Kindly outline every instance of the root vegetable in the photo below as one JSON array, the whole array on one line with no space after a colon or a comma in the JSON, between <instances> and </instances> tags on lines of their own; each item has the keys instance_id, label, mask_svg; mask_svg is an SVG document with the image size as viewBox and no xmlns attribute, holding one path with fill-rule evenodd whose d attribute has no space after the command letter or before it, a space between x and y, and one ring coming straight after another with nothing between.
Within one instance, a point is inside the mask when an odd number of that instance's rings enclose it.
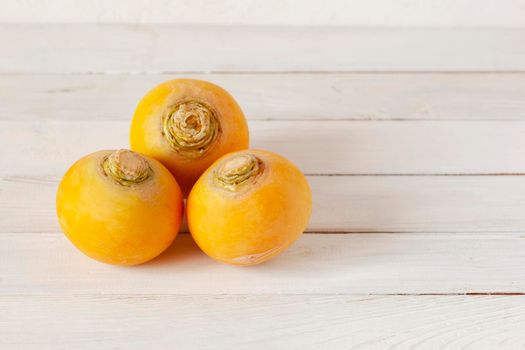
<instances>
[{"instance_id":1,"label":"root vegetable","mask_svg":"<svg viewBox=\"0 0 525 350\"><path fill-rule=\"evenodd\" d=\"M59 222L65 234L76 247L87 255L102 262L121 265L133 265L143 263L154 258L167 248L177 235L181 222L183 207L181 191L176 181L167 169L160 163L153 159L128 150L100 151L84 157L75 163L64 176L58 188L56 204Z\"/></svg>"},{"instance_id":2,"label":"root vegetable","mask_svg":"<svg viewBox=\"0 0 525 350\"><path fill-rule=\"evenodd\" d=\"M235 265L254 265L265 261L281 253L299 237L306 227L311 213L311 192L305 176L290 162L277 154L260 150L247 150L229 154L219 159L199 178L188 197L187 208L188 226L195 241L205 253L216 260Z\"/></svg>"},{"instance_id":3,"label":"root vegetable","mask_svg":"<svg viewBox=\"0 0 525 350\"><path fill-rule=\"evenodd\" d=\"M177 180L185 196L202 173L216 160L227 153L248 148L249 144L248 130L244 115L239 106L230 94L220 87L206 81L187 79L178 79L165 82L159 85L152 90L141 100L136 109L131 126L130 139L131 149L155 158L161 162L170 170Z\"/></svg>"}]
</instances>

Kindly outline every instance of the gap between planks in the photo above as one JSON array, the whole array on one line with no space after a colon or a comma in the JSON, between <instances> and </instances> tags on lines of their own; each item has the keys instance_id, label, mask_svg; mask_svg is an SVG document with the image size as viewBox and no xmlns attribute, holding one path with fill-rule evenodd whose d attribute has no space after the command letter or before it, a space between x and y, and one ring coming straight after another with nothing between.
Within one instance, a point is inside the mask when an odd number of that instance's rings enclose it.
<instances>
[{"instance_id":1,"label":"gap between planks","mask_svg":"<svg viewBox=\"0 0 525 350\"><path fill-rule=\"evenodd\" d=\"M212 76L217 75L314 75L339 75L343 74L360 75L408 75L412 74L423 75L469 75L473 74L484 75L504 75L525 74L525 70L449 70L352 70L298 70L294 71L278 70L273 71L269 70L263 71L251 70L211 70L207 71L189 70L182 70L180 71L145 71L129 72L107 71L60 72L44 72L40 71L8 72L0 72L0 76L10 76L14 77L18 76L22 77L27 76L33 77L38 76L77 76L81 75L92 76L100 75L101 76L144 76L167 75L186 75L190 74L201 75L208 75Z\"/></svg>"},{"instance_id":2,"label":"gap between planks","mask_svg":"<svg viewBox=\"0 0 525 350\"><path fill-rule=\"evenodd\" d=\"M149 294L135 293L73 293L66 295L71 298L80 297L95 297L124 298L128 297L137 298L176 297L186 298L184 297L213 297L217 298L226 297L238 298L269 297L363 297L430 297L434 296L439 297L457 297L459 296L477 298L475 297L521 297L525 296L525 292L476 292L428 293L288 293L284 294L266 293L251 294L235 293L214 293L204 294L193 293L189 294L169 293L153 293ZM51 293L2 293L0 290L0 299L14 297L33 297L37 298L44 297L53 297L57 296L55 292Z\"/></svg>"},{"instance_id":3,"label":"gap between planks","mask_svg":"<svg viewBox=\"0 0 525 350\"><path fill-rule=\"evenodd\" d=\"M306 176L315 177L345 177L343 176L354 177L362 176L369 177L379 176L390 177L405 176L409 176L420 177L418 176L426 177L430 176L434 177L445 176L457 177L466 176L470 177L485 176L524 176L525 173L502 172L500 173L324 173L305 173ZM2 179L0 176L0 180Z\"/></svg>"}]
</instances>

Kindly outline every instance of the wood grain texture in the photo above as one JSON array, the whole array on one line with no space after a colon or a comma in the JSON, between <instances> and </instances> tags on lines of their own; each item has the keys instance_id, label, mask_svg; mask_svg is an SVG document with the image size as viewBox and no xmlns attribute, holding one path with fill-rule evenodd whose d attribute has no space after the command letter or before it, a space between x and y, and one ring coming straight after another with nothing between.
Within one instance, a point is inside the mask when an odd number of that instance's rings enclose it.
<instances>
[{"instance_id":1,"label":"wood grain texture","mask_svg":"<svg viewBox=\"0 0 525 350\"><path fill-rule=\"evenodd\" d=\"M254 27L142 25L44 24L0 24L0 73L28 73L49 72L60 73L83 72L119 72L256 71L261 72L278 71L494 71L525 70L525 29L365 29L342 27Z\"/></svg>"},{"instance_id":2,"label":"wood grain texture","mask_svg":"<svg viewBox=\"0 0 525 350\"><path fill-rule=\"evenodd\" d=\"M525 206L525 176L447 176L441 177L429 176L308 176L313 194L313 212L307 231L312 232L473 232L519 232L525 230L525 216L522 211ZM58 180L27 177L10 177L0 180L0 233L13 232L58 232L58 226L55 214L55 197Z\"/></svg>"},{"instance_id":3,"label":"wood grain texture","mask_svg":"<svg viewBox=\"0 0 525 350\"><path fill-rule=\"evenodd\" d=\"M103 296L47 296L0 296L0 303L3 316L0 320L0 347L10 349L142 349L150 347L188 349L320 349L466 349L523 349L525 345L525 297L485 296L481 297L453 296L444 297L430 296L393 296L381 297L336 295L332 296L177 296L165 295L151 296L129 295Z\"/></svg>"},{"instance_id":4,"label":"wood grain texture","mask_svg":"<svg viewBox=\"0 0 525 350\"><path fill-rule=\"evenodd\" d=\"M340 174L474 174L525 172L522 160L525 146L521 136L525 133L525 124L520 122L390 122L252 121L253 147L269 148L290 158L306 173L323 175ZM309 176L314 194L314 213L308 231L369 232L472 231L518 231L525 228L525 223L522 209L525 204L525 176L434 177L430 176ZM97 149L122 147L127 144L128 123L119 121L29 122L1 121L0 126L0 138L8 151L0 160L0 206L4 214L0 219L0 232L54 232L58 230L54 212L54 199L58 181L67 168L80 157Z\"/></svg>"},{"instance_id":5,"label":"wood grain texture","mask_svg":"<svg viewBox=\"0 0 525 350\"><path fill-rule=\"evenodd\" d=\"M126 25L0 24L0 311L0 348L13 349L141 349L148 347L255 349L281 348L423 349L525 349L525 158L525 29L388 29ZM172 247L154 261L134 268L115 267L94 262L77 251L58 230L54 207L56 187L63 172L75 160L98 149L127 147L129 121L135 105L149 87L174 76L176 72L217 82L237 97L249 117L254 147L271 149L288 157L307 173L314 195L314 210L307 234L279 258L252 268L237 268L216 263L201 253L187 234L181 234Z\"/></svg>"},{"instance_id":6,"label":"wood grain texture","mask_svg":"<svg viewBox=\"0 0 525 350\"><path fill-rule=\"evenodd\" d=\"M525 8L522 0L500 0L496 2L489 0L426 0L425 2L396 0L389 1L375 0L355 0L351 1L325 0L321 7L316 0L270 0L260 1L226 0L215 2L207 0L149 0L146 5L142 0L92 0L84 2L73 2L66 0L54 0L51 5L45 4L38 0L3 0L0 4L0 22L57 23L149 23L243 25L287 25L343 26L410 27L523 27L525 22Z\"/></svg>"},{"instance_id":7,"label":"wood grain texture","mask_svg":"<svg viewBox=\"0 0 525 350\"><path fill-rule=\"evenodd\" d=\"M44 294L63 295L92 294L167 294L171 295L222 294L376 294L525 293L525 272L522 267L525 262L525 239L523 233L511 234L469 235L445 234L436 235L418 234L353 234L349 235L331 234L320 235L312 234L303 235L288 251L270 262L249 268L235 267L215 262L202 253L187 234L179 235L171 248L158 258L146 264L134 267L118 267L102 264L84 256L63 235L53 234L0 234L0 249L2 262L0 266L1 294L39 295Z\"/></svg>"},{"instance_id":8,"label":"wood grain texture","mask_svg":"<svg viewBox=\"0 0 525 350\"><path fill-rule=\"evenodd\" d=\"M434 122L394 121L384 122L348 121L250 121L251 147L271 150L287 157L307 174L505 174L525 173L525 121ZM81 157L100 149L129 148L129 121L57 121L47 122L25 121L0 121L0 144L10 151L0 158L0 176L60 177L70 165Z\"/></svg>"},{"instance_id":9,"label":"wood grain texture","mask_svg":"<svg viewBox=\"0 0 525 350\"><path fill-rule=\"evenodd\" d=\"M163 81L184 77L208 80L226 88L237 100L250 120L467 120L525 120L525 73L376 73L372 74L352 73L298 74L193 74L177 74L117 75L89 74L57 75L53 74L9 75L0 75L0 120L32 121L115 120L129 121L137 103L149 89Z\"/></svg>"}]
</instances>

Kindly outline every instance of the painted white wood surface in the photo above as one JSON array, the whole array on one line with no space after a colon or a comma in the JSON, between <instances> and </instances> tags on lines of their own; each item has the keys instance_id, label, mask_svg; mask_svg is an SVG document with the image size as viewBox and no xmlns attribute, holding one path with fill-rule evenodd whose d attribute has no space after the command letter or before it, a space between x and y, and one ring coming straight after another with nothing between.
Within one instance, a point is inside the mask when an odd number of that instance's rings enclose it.
<instances>
[{"instance_id":1,"label":"painted white wood surface","mask_svg":"<svg viewBox=\"0 0 525 350\"><path fill-rule=\"evenodd\" d=\"M94 0L79 2L73 2L66 0L56 0L45 2L34 0L3 0L0 4L0 22L65 22L69 23L84 22L167 23L185 24L260 25L321 25L332 26L336 25L357 26L427 26L432 27L441 26L456 27L460 26L497 27L525 26L525 8L523 0L424 0L355 0L351 1L337 0L324 0L321 7L317 0L267 0L263 1L229 0L216 1L204 0L185 1L181 0Z\"/></svg>"},{"instance_id":2,"label":"painted white wood surface","mask_svg":"<svg viewBox=\"0 0 525 350\"><path fill-rule=\"evenodd\" d=\"M443 234L437 235L415 234L305 234L283 255L267 263L251 268L234 267L215 262L202 253L187 234L181 234L169 250L152 262L132 268L110 266L92 260L79 253L62 234L0 234L2 293L12 295L18 295L139 294L199 295L204 294L269 294L375 294L464 294L525 293L525 272L523 265L525 246L525 232L512 234Z\"/></svg>"},{"instance_id":3,"label":"painted white wood surface","mask_svg":"<svg viewBox=\"0 0 525 350\"><path fill-rule=\"evenodd\" d=\"M525 70L525 28L517 29L431 29L387 28L377 29L322 27L273 27L132 25L48 24L44 25L26 24L0 24L0 73L89 72L115 73L120 72L169 72L254 71L258 72L279 71L487 71L506 71Z\"/></svg>"},{"instance_id":4,"label":"painted white wood surface","mask_svg":"<svg viewBox=\"0 0 525 350\"><path fill-rule=\"evenodd\" d=\"M71 120L129 120L137 103L148 90L163 81L184 77L208 80L226 88L237 100L250 120L446 120L525 120L525 72L505 73L376 73L372 74L329 72L325 74L312 73L242 74L146 74L136 75L74 74L62 75L50 74L0 75L0 120L32 121Z\"/></svg>"},{"instance_id":5,"label":"painted white wood surface","mask_svg":"<svg viewBox=\"0 0 525 350\"><path fill-rule=\"evenodd\" d=\"M525 176L308 176L314 198L312 215L307 231L314 232L420 232L437 234L441 232L477 232L481 235L487 232L518 232L525 231L525 216L522 211L525 206ZM0 179L0 208L4 214L0 218L0 233L4 232L55 232L59 230L55 215L55 197L58 180L37 178L30 175L26 177L11 177Z\"/></svg>"},{"instance_id":6,"label":"painted white wood surface","mask_svg":"<svg viewBox=\"0 0 525 350\"><path fill-rule=\"evenodd\" d=\"M56 296L46 295L33 297L9 296L0 299L0 308L7 309L0 321L0 342L10 349L20 349L20 344L25 344L24 349L139 349L150 348L207 349L225 348L230 349L407 349L522 349L525 345L525 297L495 296L472 297L462 296L350 296L343 295L283 296L235 296L231 295L185 296L163 295L150 296L132 295L96 295ZM24 322L17 310L30 311L33 322Z\"/></svg>"},{"instance_id":7,"label":"painted white wood surface","mask_svg":"<svg viewBox=\"0 0 525 350\"><path fill-rule=\"evenodd\" d=\"M251 147L273 150L291 159L305 174L503 174L525 173L525 121L435 122L392 121L388 122L343 121L250 121ZM19 121L0 121L0 138L15 151L6 153L0 160L0 176L60 177L75 160L96 150L129 147L129 129L131 121L131 116L125 121ZM85 114L85 119L89 119L89 114Z\"/></svg>"},{"instance_id":8,"label":"painted white wood surface","mask_svg":"<svg viewBox=\"0 0 525 350\"><path fill-rule=\"evenodd\" d=\"M522 137L525 132L525 124L521 121L442 122L390 121L367 122L363 121L252 121L250 124L254 147L270 149L288 157L309 175L315 199L313 214L308 230L334 232L408 232L485 231L496 232L525 230L525 217L522 209L525 205L525 177L518 175L525 172L524 164L525 144ZM124 147L127 143L129 121L86 121L89 117L85 114L80 121L0 121L0 137L8 143L13 151L7 152L0 161L0 196L6 213L0 226L1 232L53 232L58 229L54 213L54 199L58 181L67 168L79 158L98 149ZM478 174L491 176L463 176L469 174ZM362 174L374 176L354 176Z\"/></svg>"},{"instance_id":9,"label":"painted white wood surface","mask_svg":"<svg viewBox=\"0 0 525 350\"><path fill-rule=\"evenodd\" d=\"M523 29L387 29L244 27L202 27L115 25L0 25L0 292L0 348L13 349L43 348L78 349L165 347L197 348L220 347L232 349L262 348L469 349L524 349L525 265L525 179L524 175L525 46ZM132 269L102 265L83 256L60 234L54 212L54 196L60 176L76 158L97 149L127 146L127 126L135 104L149 87L176 75L151 72L184 72L189 76L216 81L236 95L249 117L254 146L282 152L308 173L314 194L314 212L308 231L287 253L265 265L242 269L219 264L202 255L187 234L181 234L172 248L153 262Z\"/></svg>"}]
</instances>

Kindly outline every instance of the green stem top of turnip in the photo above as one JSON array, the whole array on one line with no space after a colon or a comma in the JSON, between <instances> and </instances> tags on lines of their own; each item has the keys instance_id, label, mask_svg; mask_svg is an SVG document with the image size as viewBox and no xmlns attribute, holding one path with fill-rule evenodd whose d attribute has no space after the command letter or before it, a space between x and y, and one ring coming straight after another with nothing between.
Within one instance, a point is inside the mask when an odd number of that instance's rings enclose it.
<instances>
[{"instance_id":1,"label":"green stem top of turnip","mask_svg":"<svg viewBox=\"0 0 525 350\"><path fill-rule=\"evenodd\" d=\"M214 180L217 185L232 192L236 192L254 183L264 170L263 162L252 154L239 154L223 161L223 162L214 173Z\"/></svg>"},{"instance_id":2,"label":"green stem top of turnip","mask_svg":"<svg viewBox=\"0 0 525 350\"><path fill-rule=\"evenodd\" d=\"M121 149L116 151L115 151L103 159L102 166L105 174L121 185L126 186L142 183L151 177L153 172L145 158L139 154L129 150Z\"/></svg>"},{"instance_id":3,"label":"green stem top of turnip","mask_svg":"<svg viewBox=\"0 0 525 350\"><path fill-rule=\"evenodd\" d=\"M193 100L178 102L170 109L169 113L164 116L162 122L162 131L165 138L173 150L182 155L189 158L194 158L198 157L207 151L213 144L220 131L220 126L215 111L209 106L201 102Z\"/></svg>"}]
</instances>

